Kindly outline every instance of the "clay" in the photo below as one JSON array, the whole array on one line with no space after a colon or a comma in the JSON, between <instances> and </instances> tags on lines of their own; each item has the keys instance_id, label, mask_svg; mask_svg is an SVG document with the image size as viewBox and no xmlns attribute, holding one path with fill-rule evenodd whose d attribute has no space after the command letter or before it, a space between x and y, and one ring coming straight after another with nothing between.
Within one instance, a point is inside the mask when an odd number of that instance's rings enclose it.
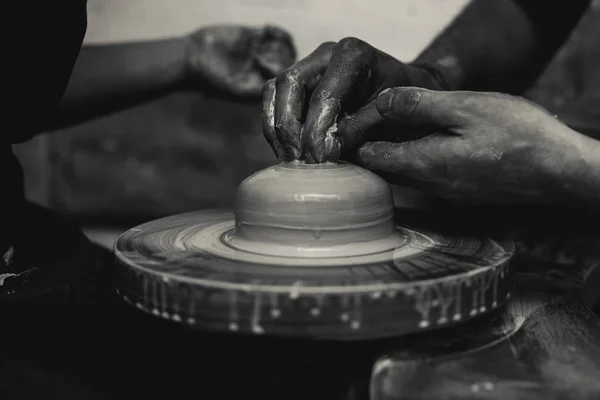
<instances>
[{"instance_id":1,"label":"clay","mask_svg":"<svg viewBox=\"0 0 600 400\"><path fill-rule=\"evenodd\" d=\"M228 239L228 243L235 248L265 254L298 256L302 257L365 253L393 249L399 244L393 220L394 208L392 192L387 182L373 173L352 164L342 163L308 164L296 161L276 165L258 172L243 181L238 189L235 204L235 231Z\"/></svg>"}]
</instances>

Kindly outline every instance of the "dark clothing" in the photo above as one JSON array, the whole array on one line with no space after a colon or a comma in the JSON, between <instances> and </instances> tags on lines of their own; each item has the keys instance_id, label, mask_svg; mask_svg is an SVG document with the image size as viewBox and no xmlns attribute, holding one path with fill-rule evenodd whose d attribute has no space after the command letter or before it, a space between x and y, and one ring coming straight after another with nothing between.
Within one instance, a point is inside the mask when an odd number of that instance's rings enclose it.
<instances>
[{"instance_id":1,"label":"dark clothing","mask_svg":"<svg viewBox=\"0 0 600 400\"><path fill-rule=\"evenodd\" d=\"M4 51L5 81L3 87L3 93L11 107L3 114L3 130L0 134L0 179L1 185L0 198L3 202L0 217L0 255L1 258L12 245L15 225L23 218L24 187L22 170L12 151L12 145L26 141L42 130L46 119L58 104L67 84L81 47L87 27L87 0L67 0L55 1L40 0L36 1L15 1L6 3L4 15L16 21L15 26L20 27L26 32L15 32L15 37L6 37Z\"/></svg>"},{"instance_id":2,"label":"dark clothing","mask_svg":"<svg viewBox=\"0 0 600 400\"><path fill-rule=\"evenodd\" d=\"M18 223L19 218L18 216L22 214L21 210L24 202L24 194L23 171L19 162L13 154L11 144L0 142L0 176L2 180L0 183L1 186L0 197L3 203L0 213L0 268L2 268L4 263L2 257L12 245L15 227Z\"/></svg>"}]
</instances>

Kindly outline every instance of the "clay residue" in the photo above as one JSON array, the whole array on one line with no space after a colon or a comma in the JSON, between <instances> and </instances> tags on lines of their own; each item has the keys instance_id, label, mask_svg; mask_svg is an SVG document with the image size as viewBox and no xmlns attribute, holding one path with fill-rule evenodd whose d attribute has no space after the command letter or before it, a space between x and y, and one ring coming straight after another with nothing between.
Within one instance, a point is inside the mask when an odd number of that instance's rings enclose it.
<instances>
[{"instance_id":1,"label":"clay residue","mask_svg":"<svg viewBox=\"0 0 600 400\"><path fill-rule=\"evenodd\" d=\"M7 273L3 274L0 274L0 286L2 286L4 285L4 281L9 278L17 276L17 274L11 273Z\"/></svg>"},{"instance_id":2,"label":"clay residue","mask_svg":"<svg viewBox=\"0 0 600 400\"><path fill-rule=\"evenodd\" d=\"M337 122L334 122L332 126L326 131L325 136L325 150L327 157L327 161L333 162L337 162L339 158L340 154L341 146L339 141L337 137L338 127Z\"/></svg>"}]
</instances>

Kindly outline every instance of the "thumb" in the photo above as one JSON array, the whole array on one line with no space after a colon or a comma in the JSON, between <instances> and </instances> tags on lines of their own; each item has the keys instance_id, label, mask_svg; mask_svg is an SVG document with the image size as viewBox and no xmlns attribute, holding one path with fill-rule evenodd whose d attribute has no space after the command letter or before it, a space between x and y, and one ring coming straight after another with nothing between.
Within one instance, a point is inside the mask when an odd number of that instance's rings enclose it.
<instances>
[{"instance_id":1,"label":"thumb","mask_svg":"<svg viewBox=\"0 0 600 400\"><path fill-rule=\"evenodd\" d=\"M398 87L383 91L376 100L377 111L386 119L399 124L420 125L427 125L442 128L450 128L460 124L465 121L463 108L465 92L456 92L436 91L415 87Z\"/></svg>"}]
</instances>

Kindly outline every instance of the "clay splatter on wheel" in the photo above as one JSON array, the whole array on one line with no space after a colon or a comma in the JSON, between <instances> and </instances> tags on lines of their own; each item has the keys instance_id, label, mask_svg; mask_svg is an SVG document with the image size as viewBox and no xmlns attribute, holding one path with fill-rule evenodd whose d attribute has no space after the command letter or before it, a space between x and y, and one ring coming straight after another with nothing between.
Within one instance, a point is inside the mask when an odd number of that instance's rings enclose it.
<instances>
[{"instance_id":1,"label":"clay splatter on wheel","mask_svg":"<svg viewBox=\"0 0 600 400\"><path fill-rule=\"evenodd\" d=\"M381 178L356 166L344 163L311 165L296 162L280 164L252 175L239 186L235 210L210 210L173 216L146 223L124 233L115 244L117 263L116 287L122 297L136 307L164 318L203 329L271 335L342 340L371 339L406 334L455 324L500 307L511 295L512 283L509 261L514 251L512 243L473 237L448 237L396 224L390 187Z\"/></svg>"}]
</instances>

